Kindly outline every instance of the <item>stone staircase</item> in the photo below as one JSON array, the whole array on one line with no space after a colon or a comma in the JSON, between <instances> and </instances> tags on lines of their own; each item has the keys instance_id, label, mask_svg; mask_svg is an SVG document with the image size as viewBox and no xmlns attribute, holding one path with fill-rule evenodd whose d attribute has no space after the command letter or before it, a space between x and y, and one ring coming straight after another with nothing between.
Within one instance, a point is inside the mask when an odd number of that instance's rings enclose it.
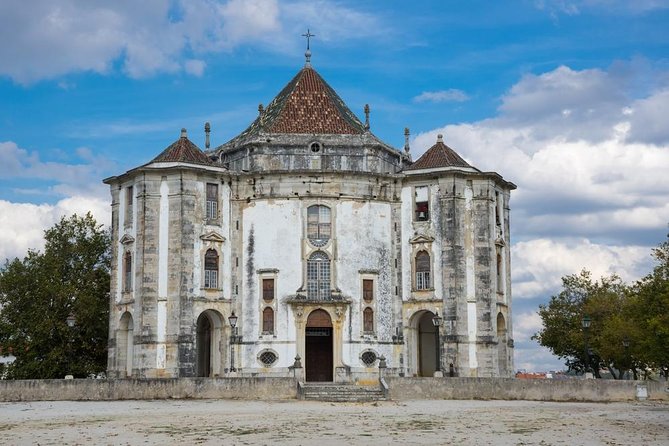
<instances>
[{"instance_id":1,"label":"stone staircase","mask_svg":"<svg viewBox=\"0 0 669 446\"><path fill-rule=\"evenodd\" d=\"M324 382L312 383L304 383L300 382L298 386L298 397L305 400L338 402L361 402L382 401L388 399L386 393L381 385L377 386L365 386L349 384Z\"/></svg>"}]
</instances>

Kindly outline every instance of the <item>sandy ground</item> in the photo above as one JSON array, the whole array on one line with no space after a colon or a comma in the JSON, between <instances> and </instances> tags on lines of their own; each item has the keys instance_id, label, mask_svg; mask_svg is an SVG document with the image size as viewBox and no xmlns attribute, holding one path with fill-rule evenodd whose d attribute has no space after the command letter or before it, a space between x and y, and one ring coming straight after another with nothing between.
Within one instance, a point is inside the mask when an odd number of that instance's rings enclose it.
<instances>
[{"instance_id":1,"label":"sandy ground","mask_svg":"<svg viewBox=\"0 0 669 446\"><path fill-rule=\"evenodd\" d=\"M630 403L562 403L515 401L420 401L365 403L330 403L294 401L272 402L221 400L171 400L163 401L61 402L0 403L0 445L167 445L178 444L267 445L280 444L303 445L442 445L446 444L489 445L669 445L669 404L648 402Z\"/></svg>"}]
</instances>

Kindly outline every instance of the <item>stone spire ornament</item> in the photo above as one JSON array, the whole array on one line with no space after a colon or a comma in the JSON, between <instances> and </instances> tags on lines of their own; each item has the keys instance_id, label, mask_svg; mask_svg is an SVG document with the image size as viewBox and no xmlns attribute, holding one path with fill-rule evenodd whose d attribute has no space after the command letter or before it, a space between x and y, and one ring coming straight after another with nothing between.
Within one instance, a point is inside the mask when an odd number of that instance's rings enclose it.
<instances>
[{"instance_id":1,"label":"stone spire ornament","mask_svg":"<svg viewBox=\"0 0 669 446\"><path fill-rule=\"evenodd\" d=\"M369 130L370 126L369 116L370 114L370 109L369 104L365 104L364 108L365 118L365 127L364 125L365 130Z\"/></svg>"},{"instance_id":2,"label":"stone spire ornament","mask_svg":"<svg viewBox=\"0 0 669 446\"><path fill-rule=\"evenodd\" d=\"M301 35L304 37L306 37L307 41L307 48L305 54L305 60L306 58L305 67L311 68L311 64L310 60L311 58L310 43L310 38L316 36L313 34L311 34L309 29L308 28L307 33Z\"/></svg>"}]
</instances>

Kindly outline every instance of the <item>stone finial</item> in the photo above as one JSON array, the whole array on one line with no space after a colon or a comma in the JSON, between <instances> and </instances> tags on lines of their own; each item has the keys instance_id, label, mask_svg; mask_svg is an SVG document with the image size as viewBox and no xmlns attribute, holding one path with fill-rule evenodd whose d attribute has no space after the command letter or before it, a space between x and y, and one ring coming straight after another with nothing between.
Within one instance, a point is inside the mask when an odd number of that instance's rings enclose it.
<instances>
[{"instance_id":1,"label":"stone finial","mask_svg":"<svg viewBox=\"0 0 669 446\"><path fill-rule=\"evenodd\" d=\"M261 102L258 106L258 110L259 116L262 116L264 109L264 107L262 103Z\"/></svg>"},{"instance_id":2,"label":"stone finial","mask_svg":"<svg viewBox=\"0 0 669 446\"><path fill-rule=\"evenodd\" d=\"M407 154L410 152L410 145L409 143L410 131L408 127L407 126L404 130L405 142L404 149Z\"/></svg>"},{"instance_id":3,"label":"stone finial","mask_svg":"<svg viewBox=\"0 0 669 446\"><path fill-rule=\"evenodd\" d=\"M187 138L187 132L186 128L182 128L181 131L181 138Z\"/></svg>"},{"instance_id":4,"label":"stone finial","mask_svg":"<svg viewBox=\"0 0 669 446\"><path fill-rule=\"evenodd\" d=\"M443 136L442 134L438 134L437 137L437 143L443 143Z\"/></svg>"},{"instance_id":5,"label":"stone finial","mask_svg":"<svg viewBox=\"0 0 669 446\"><path fill-rule=\"evenodd\" d=\"M369 104L365 104L364 108L365 118L365 129L368 130L369 130L370 126L369 117L370 113L370 109Z\"/></svg>"},{"instance_id":6,"label":"stone finial","mask_svg":"<svg viewBox=\"0 0 669 446\"><path fill-rule=\"evenodd\" d=\"M205 148L208 149L210 148L210 131L211 129L210 124L209 122L205 122L204 128L205 134Z\"/></svg>"}]
</instances>

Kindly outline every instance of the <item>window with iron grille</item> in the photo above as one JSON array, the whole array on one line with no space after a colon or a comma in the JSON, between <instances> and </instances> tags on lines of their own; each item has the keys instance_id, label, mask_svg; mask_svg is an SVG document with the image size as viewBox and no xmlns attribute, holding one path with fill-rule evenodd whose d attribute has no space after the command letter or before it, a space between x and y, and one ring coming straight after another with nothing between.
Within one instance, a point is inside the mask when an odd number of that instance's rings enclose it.
<instances>
[{"instance_id":1,"label":"window with iron grille","mask_svg":"<svg viewBox=\"0 0 669 446\"><path fill-rule=\"evenodd\" d=\"M263 300L267 302L271 302L275 296L274 281L273 277L268 279L262 279L262 290Z\"/></svg>"},{"instance_id":2,"label":"window with iron grille","mask_svg":"<svg viewBox=\"0 0 669 446\"><path fill-rule=\"evenodd\" d=\"M415 188L415 221L425 221L429 220L429 211L428 190L427 186L421 186Z\"/></svg>"},{"instance_id":3,"label":"window with iron grille","mask_svg":"<svg viewBox=\"0 0 669 446\"><path fill-rule=\"evenodd\" d=\"M361 354L361 359L364 364L368 367L371 367L376 362L377 358L377 356L375 352L370 350L367 350Z\"/></svg>"},{"instance_id":4,"label":"window with iron grille","mask_svg":"<svg viewBox=\"0 0 669 446\"><path fill-rule=\"evenodd\" d=\"M213 249L209 249L205 254L205 265L204 288L217 288L218 286L217 280L218 274L218 262L219 258L217 252Z\"/></svg>"},{"instance_id":5,"label":"window with iron grille","mask_svg":"<svg viewBox=\"0 0 669 446\"><path fill-rule=\"evenodd\" d=\"M421 290L430 289L431 287L430 275L431 267L431 263L429 254L425 251L419 251L416 256L415 261L416 280L415 281L416 289Z\"/></svg>"},{"instance_id":6,"label":"window with iron grille","mask_svg":"<svg viewBox=\"0 0 669 446\"><path fill-rule=\"evenodd\" d=\"M206 218L209 220L218 218L218 184L208 183L206 185Z\"/></svg>"},{"instance_id":7,"label":"window with iron grille","mask_svg":"<svg viewBox=\"0 0 669 446\"><path fill-rule=\"evenodd\" d=\"M324 246L329 240L331 236L331 210L327 206L319 205L312 205L307 210L307 237L312 245L317 246Z\"/></svg>"},{"instance_id":8,"label":"window with iron grille","mask_svg":"<svg viewBox=\"0 0 669 446\"><path fill-rule=\"evenodd\" d=\"M373 299L373 280L371 279L363 279L363 297L364 301L370 303Z\"/></svg>"},{"instance_id":9,"label":"window with iron grille","mask_svg":"<svg viewBox=\"0 0 669 446\"><path fill-rule=\"evenodd\" d=\"M132 255L129 251L125 253L124 259L124 263L123 290L127 292L132 291Z\"/></svg>"},{"instance_id":10,"label":"window with iron grille","mask_svg":"<svg viewBox=\"0 0 669 446\"><path fill-rule=\"evenodd\" d=\"M262 330L263 334L274 334L274 310L270 307L266 307L263 311L263 321Z\"/></svg>"},{"instance_id":11,"label":"window with iron grille","mask_svg":"<svg viewBox=\"0 0 669 446\"><path fill-rule=\"evenodd\" d=\"M267 367L269 367L276 363L278 359L278 357L276 353L270 350L264 350L266 351L262 351L259 355L258 358L261 363Z\"/></svg>"},{"instance_id":12,"label":"window with iron grille","mask_svg":"<svg viewBox=\"0 0 669 446\"><path fill-rule=\"evenodd\" d=\"M363 331L366 333L374 333L374 313L371 307L366 307L363 312Z\"/></svg>"},{"instance_id":13,"label":"window with iron grille","mask_svg":"<svg viewBox=\"0 0 669 446\"><path fill-rule=\"evenodd\" d=\"M320 300L325 300L329 298L331 289L330 282L330 259L323 251L317 251L310 256L307 262L307 291L309 299Z\"/></svg>"}]
</instances>

